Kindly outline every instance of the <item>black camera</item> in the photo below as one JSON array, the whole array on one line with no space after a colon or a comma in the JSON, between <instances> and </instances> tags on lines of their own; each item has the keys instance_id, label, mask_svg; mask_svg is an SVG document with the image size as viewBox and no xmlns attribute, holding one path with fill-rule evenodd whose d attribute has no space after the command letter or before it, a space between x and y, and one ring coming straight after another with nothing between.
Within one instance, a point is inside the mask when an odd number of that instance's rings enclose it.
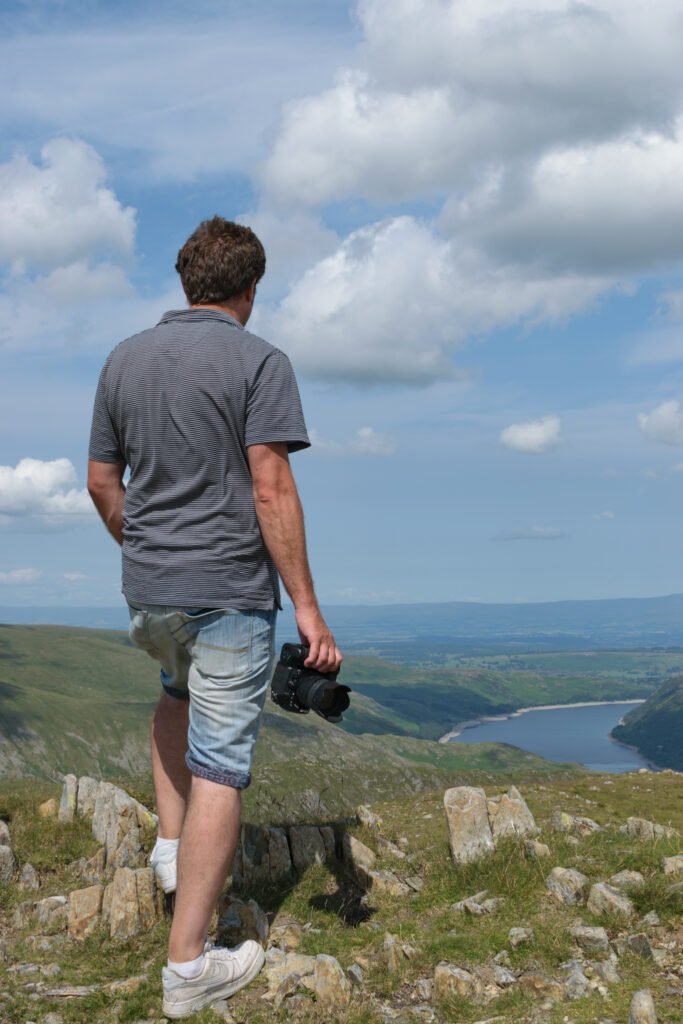
<instances>
[{"instance_id":1,"label":"black camera","mask_svg":"<svg viewBox=\"0 0 683 1024\"><path fill-rule=\"evenodd\" d=\"M306 714L312 710L328 721L336 723L342 720L343 712L347 710L350 704L350 688L336 681L338 673L321 673L313 669L305 667L304 663L309 654L309 647L305 645L285 643L281 650L280 659L276 666L271 685L271 698L277 705L287 711L300 714Z\"/></svg>"}]
</instances>

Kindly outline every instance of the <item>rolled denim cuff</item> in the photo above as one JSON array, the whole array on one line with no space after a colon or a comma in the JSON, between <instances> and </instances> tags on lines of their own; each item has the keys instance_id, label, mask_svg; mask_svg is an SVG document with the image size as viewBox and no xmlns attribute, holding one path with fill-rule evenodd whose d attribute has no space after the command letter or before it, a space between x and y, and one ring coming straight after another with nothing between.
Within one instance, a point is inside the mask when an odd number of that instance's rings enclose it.
<instances>
[{"instance_id":1,"label":"rolled denim cuff","mask_svg":"<svg viewBox=\"0 0 683 1024\"><path fill-rule=\"evenodd\" d=\"M246 789L249 785L251 781L251 773L244 773L236 771L223 770L201 764L194 759L188 751L185 756L185 762L192 774L200 778L206 779L215 783L231 787L240 790Z\"/></svg>"}]
</instances>

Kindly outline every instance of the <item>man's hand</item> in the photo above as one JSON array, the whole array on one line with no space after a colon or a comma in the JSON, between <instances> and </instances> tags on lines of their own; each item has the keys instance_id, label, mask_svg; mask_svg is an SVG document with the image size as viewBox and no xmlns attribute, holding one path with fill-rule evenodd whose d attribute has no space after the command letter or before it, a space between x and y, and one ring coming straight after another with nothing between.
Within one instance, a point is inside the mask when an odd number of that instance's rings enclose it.
<instances>
[{"instance_id":1,"label":"man's hand","mask_svg":"<svg viewBox=\"0 0 683 1024\"><path fill-rule=\"evenodd\" d=\"M337 647L333 636L323 618L319 608L295 609L296 621L301 640L310 648L309 657L304 661L305 666L325 673L338 671L343 660L341 653Z\"/></svg>"}]
</instances>

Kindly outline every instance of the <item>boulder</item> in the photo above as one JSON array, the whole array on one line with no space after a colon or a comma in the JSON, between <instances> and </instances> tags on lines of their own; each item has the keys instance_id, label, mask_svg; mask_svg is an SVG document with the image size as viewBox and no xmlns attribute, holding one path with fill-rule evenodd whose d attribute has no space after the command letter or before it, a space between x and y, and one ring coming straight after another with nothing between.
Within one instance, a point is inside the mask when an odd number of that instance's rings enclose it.
<instances>
[{"instance_id":1,"label":"boulder","mask_svg":"<svg viewBox=\"0 0 683 1024\"><path fill-rule=\"evenodd\" d=\"M78 781L75 775L68 774L64 777L63 788L57 817L60 823L68 823L74 820L76 805L76 798Z\"/></svg>"},{"instance_id":2,"label":"boulder","mask_svg":"<svg viewBox=\"0 0 683 1024\"><path fill-rule=\"evenodd\" d=\"M487 800L484 790L477 787L462 786L449 789L444 793L444 806L448 825L451 856L455 864L465 864L476 860L494 849L493 836L487 810Z\"/></svg>"},{"instance_id":3,"label":"boulder","mask_svg":"<svg viewBox=\"0 0 683 1024\"><path fill-rule=\"evenodd\" d=\"M110 935L112 939L129 939L140 932L141 926L135 871L127 867L123 867L116 870L111 885L111 899L109 909Z\"/></svg>"},{"instance_id":4,"label":"boulder","mask_svg":"<svg viewBox=\"0 0 683 1024\"><path fill-rule=\"evenodd\" d=\"M584 901L589 879L579 871L570 868L554 867L546 880L546 886L550 894L562 903L571 906L580 904Z\"/></svg>"},{"instance_id":5,"label":"boulder","mask_svg":"<svg viewBox=\"0 0 683 1024\"><path fill-rule=\"evenodd\" d=\"M534 834L539 831L532 814L523 798L515 786L511 786L508 792L495 797L487 798L487 810L492 836L494 843L504 836Z\"/></svg>"},{"instance_id":6,"label":"boulder","mask_svg":"<svg viewBox=\"0 0 683 1024\"><path fill-rule=\"evenodd\" d=\"M285 952L291 952L297 949L301 944L304 934L303 929L299 923L290 915L278 914L272 924L270 928L268 939L270 944L278 947Z\"/></svg>"},{"instance_id":7,"label":"boulder","mask_svg":"<svg viewBox=\"0 0 683 1024\"><path fill-rule=\"evenodd\" d=\"M586 976L580 963L574 962L569 967L569 972L568 977L564 984L565 995L571 1000L575 1000L585 997L591 990L591 985L589 980Z\"/></svg>"},{"instance_id":8,"label":"boulder","mask_svg":"<svg viewBox=\"0 0 683 1024\"><path fill-rule=\"evenodd\" d=\"M622 939L617 941L619 944L618 951L627 950L631 953L645 960L655 960L655 954L647 936L643 932L629 935Z\"/></svg>"},{"instance_id":9,"label":"boulder","mask_svg":"<svg viewBox=\"0 0 683 1024\"><path fill-rule=\"evenodd\" d=\"M371 870L366 873L366 882L373 891L384 893L391 896L403 896L411 894L413 890L399 879L394 873L389 870L384 869L380 870Z\"/></svg>"},{"instance_id":10,"label":"boulder","mask_svg":"<svg viewBox=\"0 0 683 1024\"><path fill-rule=\"evenodd\" d=\"M35 891L40 889L40 881L38 873L31 863L26 863L22 868L19 879L19 887L23 890L31 890Z\"/></svg>"},{"instance_id":11,"label":"boulder","mask_svg":"<svg viewBox=\"0 0 683 1024\"><path fill-rule=\"evenodd\" d=\"M343 851L344 861L361 880L367 879L369 871L374 868L376 857L375 853L368 847L359 840L345 832L343 839Z\"/></svg>"},{"instance_id":12,"label":"boulder","mask_svg":"<svg viewBox=\"0 0 683 1024\"><path fill-rule=\"evenodd\" d=\"M510 946L515 949L523 945L532 945L535 941L535 937L533 929L525 927L514 927L509 930L508 939Z\"/></svg>"},{"instance_id":13,"label":"boulder","mask_svg":"<svg viewBox=\"0 0 683 1024\"><path fill-rule=\"evenodd\" d=\"M146 931L153 927L159 915L159 909L157 905L157 889L155 875L153 869L148 867L135 869L135 882L141 931Z\"/></svg>"},{"instance_id":14,"label":"boulder","mask_svg":"<svg viewBox=\"0 0 683 1024\"><path fill-rule=\"evenodd\" d=\"M433 996L435 1000L440 1001L454 998L465 998L479 1003L483 1002L481 982L475 974L458 966L442 961L435 967L433 981Z\"/></svg>"},{"instance_id":15,"label":"boulder","mask_svg":"<svg viewBox=\"0 0 683 1024\"><path fill-rule=\"evenodd\" d=\"M663 858L662 867L665 875L672 876L683 875L683 854Z\"/></svg>"},{"instance_id":16,"label":"boulder","mask_svg":"<svg viewBox=\"0 0 683 1024\"><path fill-rule=\"evenodd\" d=\"M642 990L635 993L631 1002L629 1018L629 1024L657 1024L657 1018L655 1006L651 992L648 990Z\"/></svg>"},{"instance_id":17,"label":"boulder","mask_svg":"<svg viewBox=\"0 0 683 1024\"><path fill-rule=\"evenodd\" d=\"M101 921L101 911L104 888L102 885L94 885L84 889L72 891L69 898L68 919L68 931L71 937L78 940L84 940L95 932Z\"/></svg>"},{"instance_id":18,"label":"boulder","mask_svg":"<svg viewBox=\"0 0 683 1024\"><path fill-rule=\"evenodd\" d=\"M524 844L525 854L531 860L538 860L550 856L550 848L545 844L536 840L526 840Z\"/></svg>"},{"instance_id":19,"label":"boulder","mask_svg":"<svg viewBox=\"0 0 683 1024\"><path fill-rule=\"evenodd\" d=\"M569 928L570 934L581 948L588 952L593 952L608 953L610 949L609 939L606 930L602 927L592 927L579 924Z\"/></svg>"},{"instance_id":20,"label":"boulder","mask_svg":"<svg viewBox=\"0 0 683 1024\"><path fill-rule=\"evenodd\" d=\"M17 866L14 854L10 846L3 844L0 848L0 884L7 884L12 881L17 870Z\"/></svg>"},{"instance_id":21,"label":"boulder","mask_svg":"<svg viewBox=\"0 0 683 1024\"><path fill-rule=\"evenodd\" d=\"M316 957L295 953L285 953L276 947L272 947L266 951L266 959L264 967L264 973L268 986L264 998L270 1001L274 1000L280 986L289 976L296 975L300 979L314 973Z\"/></svg>"},{"instance_id":22,"label":"boulder","mask_svg":"<svg viewBox=\"0 0 683 1024\"><path fill-rule=\"evenodd\" d=\"M597 883L591 887L587 905L589 911L597 915L607 914L628 918L632 917L635 911L632 901L617 889L605 883Z\"/></svg>"},{"instance_id":23,"label":"boulder","mask_svg":"<svg viewBox=\"0 0 683 1024\"><path fill-rule=\"evenodd\" d=\"M82 817L92 818L95 810L95 804L99 783L98 781L86 776L82 776L78 781L76 801L76 812L77 816Z\"/></svg>"},{"instance_id":24,"label":"boulder","mask_svg":"<svg viewBox=\"0 0 683 1024\"><path fill-rule=\"evenodd\" d=\"M268 828L268 840L269 878L272 883L279 883L287 880L292 876L293 868L287 833L281 828Z\"/></svg>"},{"instance_id":25,"label":"boulder","mask_svg":"<svg viewBox=\"0 0 683 1024\"><path fill-rule=\"evenodd\" d=\"M0 847L11 847L11 838L9 828L6 822L2 819L0 819Z\"/></svg>"},{"instance_id":26,"label":"boulder","mask_svg":"<svg viewBox=\"0 0 683 1024\"><path fill-rule=\"evenodd\" d=\"M293 863L296 870L300 874L313 864L322 864L326 862L326 854L325 843L318 827L301 825L299 826L291 826L289 830L289 837Z\"/></svg>"},{"instance_id":27,"label":"boulder","mask_svg":"<svg viewBox=\"0 0 683 1024\"><path fill-rule=\"evenodd\" d=\"M252 899L245 901L228 894L221 898L219 906L218 931L218 940L220 945L234 946L247 939L252 939L265 945L269 934L269 927L268 920L264 912L256 902Z\"/></svg>"},{"instance_id":28,"label":"boulder","mask_svg":"<svg viewBox=\"0 0 683 1024\"><path fill-rule=\"evenodd\" d=\"M38 813L41 818L46 819L57 817L59 810L59 801L53 797L40 804L38 807Z\"/></svg>"},{"instance_id":29,"label":"boulder","mask_svg":"<svg viewBox=\"0 0 683 1024\"><path fill-rule=\"evenodd\" d=\"M630 836L644 840L655 840L661 838L673 838L678 837L679 833L672 827L658 824L648 820L636 817L629 817L621 830Z\"/></svg>"},{"instance_id":30,"label":"boulder","mask_svg":"<svg viewBox=\"0 0 683 1024\"><path fill-rule=\"evenodd\" d=\"M38 901L33 908L36 920L38 924L50 930L60 930L66 927L68 918L68 900L66 896L61 895L57 895Z\"/></svg>"},{"instance_id":31,"label":"boulder","mask_svg":"<svg viewBox=\"0 0 683 1024\"><path fill-rule=\"evenodd\" d=\"M320 1009L321 1014L329 1019L329 1015L337 1011L342 1011L348 1006L351 996L351 985L338 961L334 957L323 954L316 956L313 974L303 978L303 984L315 994L316 1008Z\"/></svg>"},{"instance_id":32,"label":"boulder","mask_svg":"<svg viewBox=\"0 0 683 1024\"><path fill-rule=\"evenodd\" d=\"M95 802L92 824L93 836L105 849L107 871L114 871L121 867L135 868L144 866L145 858L142 848L140 828L138 821L138 804L125 792L106 782L101 782L98 787Z\"/></svg>"},{"instance_id":33,"label":"boulder","mask_svg":"<svg viewBox=\"0 0 683 1024\"><path fill-rule=\"evenodd\" d=\"M540 973L530 971L524 973L518 977L518 984L520 989L524 994L534 998L539 998L553 1002L560 1001L564 998L565 994L564 986L557 980Z\"/></svg>"},{"instance_id":34,"label":"boulder","mask_svg":"<svg viewBox=\"0 0 683 1024\"><path fill-rule=\"evenodd\" d=\"M644 888L645 880L642 874L638 871L624 870L608 878L608 884L619 890L638 889Z\"/></svg>"}]
</instances>

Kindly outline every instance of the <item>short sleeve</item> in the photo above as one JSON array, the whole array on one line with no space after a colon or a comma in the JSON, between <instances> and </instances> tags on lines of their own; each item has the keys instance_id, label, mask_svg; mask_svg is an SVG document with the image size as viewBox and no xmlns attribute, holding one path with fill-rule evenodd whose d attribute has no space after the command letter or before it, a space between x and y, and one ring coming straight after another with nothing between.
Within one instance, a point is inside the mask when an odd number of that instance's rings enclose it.
<instances>
[{"instance_id":1,"label":"short sleeve","mask_svg":"<svg viewBox=\"0 0 683 1024\"><path fill-rule=\"evenodd\" d=\"M118 434L108 406L107 395L107 377L110 361L108 360L101 372L95 397L92 420L89 448L89 458L94 461L105 462L118 462L125 461L121 448Z\"/></svg>"},{"instance_id":2,"label":"short sleeve","mask_svg":"<svg viewBox=\"0 0 683 1024\"><path fill-rule=\"evenodd\" d=\"M284 353L275 348L264 360L251 386L247 404L245 432L245 446L281 442L286 442L290 453L310 447L297 383L290 361Z\"/></svg>"}]
</instances>

